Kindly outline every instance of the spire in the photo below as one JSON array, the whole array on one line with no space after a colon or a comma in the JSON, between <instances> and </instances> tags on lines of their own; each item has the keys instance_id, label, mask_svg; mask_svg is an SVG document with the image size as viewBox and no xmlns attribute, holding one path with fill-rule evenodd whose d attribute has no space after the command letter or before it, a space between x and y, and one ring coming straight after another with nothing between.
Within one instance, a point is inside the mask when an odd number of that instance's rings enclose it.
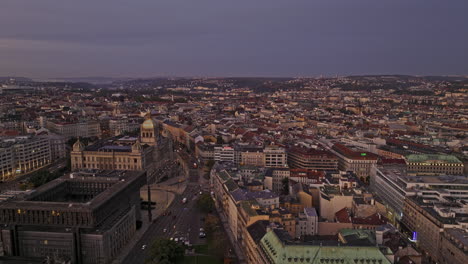
<instances>
[{"instance_id":1,"label":"spire","mask_svg":"<svg viewBox=\"0 0 468 264\"><path fill-rule=\"evenodd\" d=\"M132 152L139 152L143 149L142 148L141 144L138 138L137 140L132 146Z\"/></svg>"}]
</instances>

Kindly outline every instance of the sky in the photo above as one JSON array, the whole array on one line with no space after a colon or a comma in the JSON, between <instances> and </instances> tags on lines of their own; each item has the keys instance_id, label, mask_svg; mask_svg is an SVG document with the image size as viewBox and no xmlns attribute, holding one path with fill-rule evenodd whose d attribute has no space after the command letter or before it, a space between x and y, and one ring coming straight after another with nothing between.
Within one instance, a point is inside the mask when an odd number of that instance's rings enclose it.
<instances>
[{"instance_id":1,"label":"sky","mask_svg":"<svg viewBox=\"0 0 468 264\"><path fill-rule=\"evenodd\" d=\"M111 77L207 76L214 77L245 76L305 77L372 74L457 75L468 75L468 0L202 0L39 0L0 0L0 76L20 76L36 78L104 76Z\"/></svg>"}]
</instances>

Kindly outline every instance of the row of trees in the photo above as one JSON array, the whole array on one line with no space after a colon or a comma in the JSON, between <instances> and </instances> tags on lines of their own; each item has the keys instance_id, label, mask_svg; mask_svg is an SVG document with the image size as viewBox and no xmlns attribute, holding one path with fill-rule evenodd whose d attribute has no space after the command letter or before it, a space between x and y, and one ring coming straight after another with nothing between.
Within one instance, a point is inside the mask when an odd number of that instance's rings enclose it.
<instances>
[{"instance_id":1,"label":"row of trees","mask_svg":"<svg viewBox=\"0 0 468 264\"><path fill-rule=\"evenodd\" d=\"M172 240L160 238L154 242L150 248L150 253L149 251L150 258L145 262L148 264L170 264L180 262L181 264L184 257L184 247L176 242Z\"/></svg>"},{"instance_id":2,"label":"row of trees","mask_svg":"<svg viewBox=\"0 0 468 264\"><path fill-rule=\"evenodd\" d=\"M20 189L26 190L29 189L36 188L46 183L58 178L62 176L66 170L66 168L59 170L56 172L52 173L47 170L40 170L35 173L25 182L20 184Z\"/></svg>"}]
</instances>

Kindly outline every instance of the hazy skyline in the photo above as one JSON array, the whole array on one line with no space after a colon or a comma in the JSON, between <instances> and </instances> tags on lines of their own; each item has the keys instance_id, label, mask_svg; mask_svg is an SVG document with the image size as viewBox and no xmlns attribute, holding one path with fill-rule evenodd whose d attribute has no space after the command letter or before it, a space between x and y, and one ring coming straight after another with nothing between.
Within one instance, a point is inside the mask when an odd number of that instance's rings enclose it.
<instances>
[{"instance_id":1,"label":"hazy skyline","mask_svg":"<svg viewBox=\"0 0 468 264\"><path fill-rule=\"evenodd\" d=\"M299 76L377 74L464 75L468 75L468 0L437 1L433 0L400 0L386 1L364 0L338 0L316 1L308 0L286 1L264 0L210 1L151 1L147 0L133 1L109 0L93 1L87 0L69 2L52 0L31 1L21 0L3 0L0 9L0 76L22 76L35 78L100 76L115 77L186 76Z\"/></svg>"}]
</instances>

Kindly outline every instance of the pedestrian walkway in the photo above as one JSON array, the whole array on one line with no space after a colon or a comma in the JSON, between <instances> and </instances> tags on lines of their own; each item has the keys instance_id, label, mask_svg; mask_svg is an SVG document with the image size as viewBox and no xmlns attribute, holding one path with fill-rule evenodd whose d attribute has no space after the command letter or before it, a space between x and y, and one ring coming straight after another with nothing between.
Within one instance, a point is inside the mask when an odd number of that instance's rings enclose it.
<instances>
[{"instance_id":1,"label":"pedestrian walkway","mask_svg":"<svg viewBox=\"0 0 468 264\"><path fill-rule=\"evenodd\" d=\"M228 221L222 212L217 206L216 208L217 212L221 219L221 221L230 241L236 253L238 259L238 263L240 264L244 264L246 263L245 258L245 256L242 250L239 246L234 237L229 227Z\"/></svg>"},{"instance_id":2,"label":"pedestrian walkway","mask_svg":"<svg viewBox=\"0 0 468 264\"><path fill-rule=\"evenodd\" d=\"M121 249L120 253L112 262L112 264L118 264L123 263L123 261L141 238L145 233L149 227L152 223L149 222L148 214L148 210L141 210L142 220L142 227L138 230L136 232L132 238L123 249ZM159 200L164 199L159 196L156 197L156 208L151 211L153 220L155 219L163 213L166 209L173 201L175 197L175 193L168 193L167 197L168 197L167 205ZM160 192L164 192L161 189Z\"/></svg>"}]
</instances>

